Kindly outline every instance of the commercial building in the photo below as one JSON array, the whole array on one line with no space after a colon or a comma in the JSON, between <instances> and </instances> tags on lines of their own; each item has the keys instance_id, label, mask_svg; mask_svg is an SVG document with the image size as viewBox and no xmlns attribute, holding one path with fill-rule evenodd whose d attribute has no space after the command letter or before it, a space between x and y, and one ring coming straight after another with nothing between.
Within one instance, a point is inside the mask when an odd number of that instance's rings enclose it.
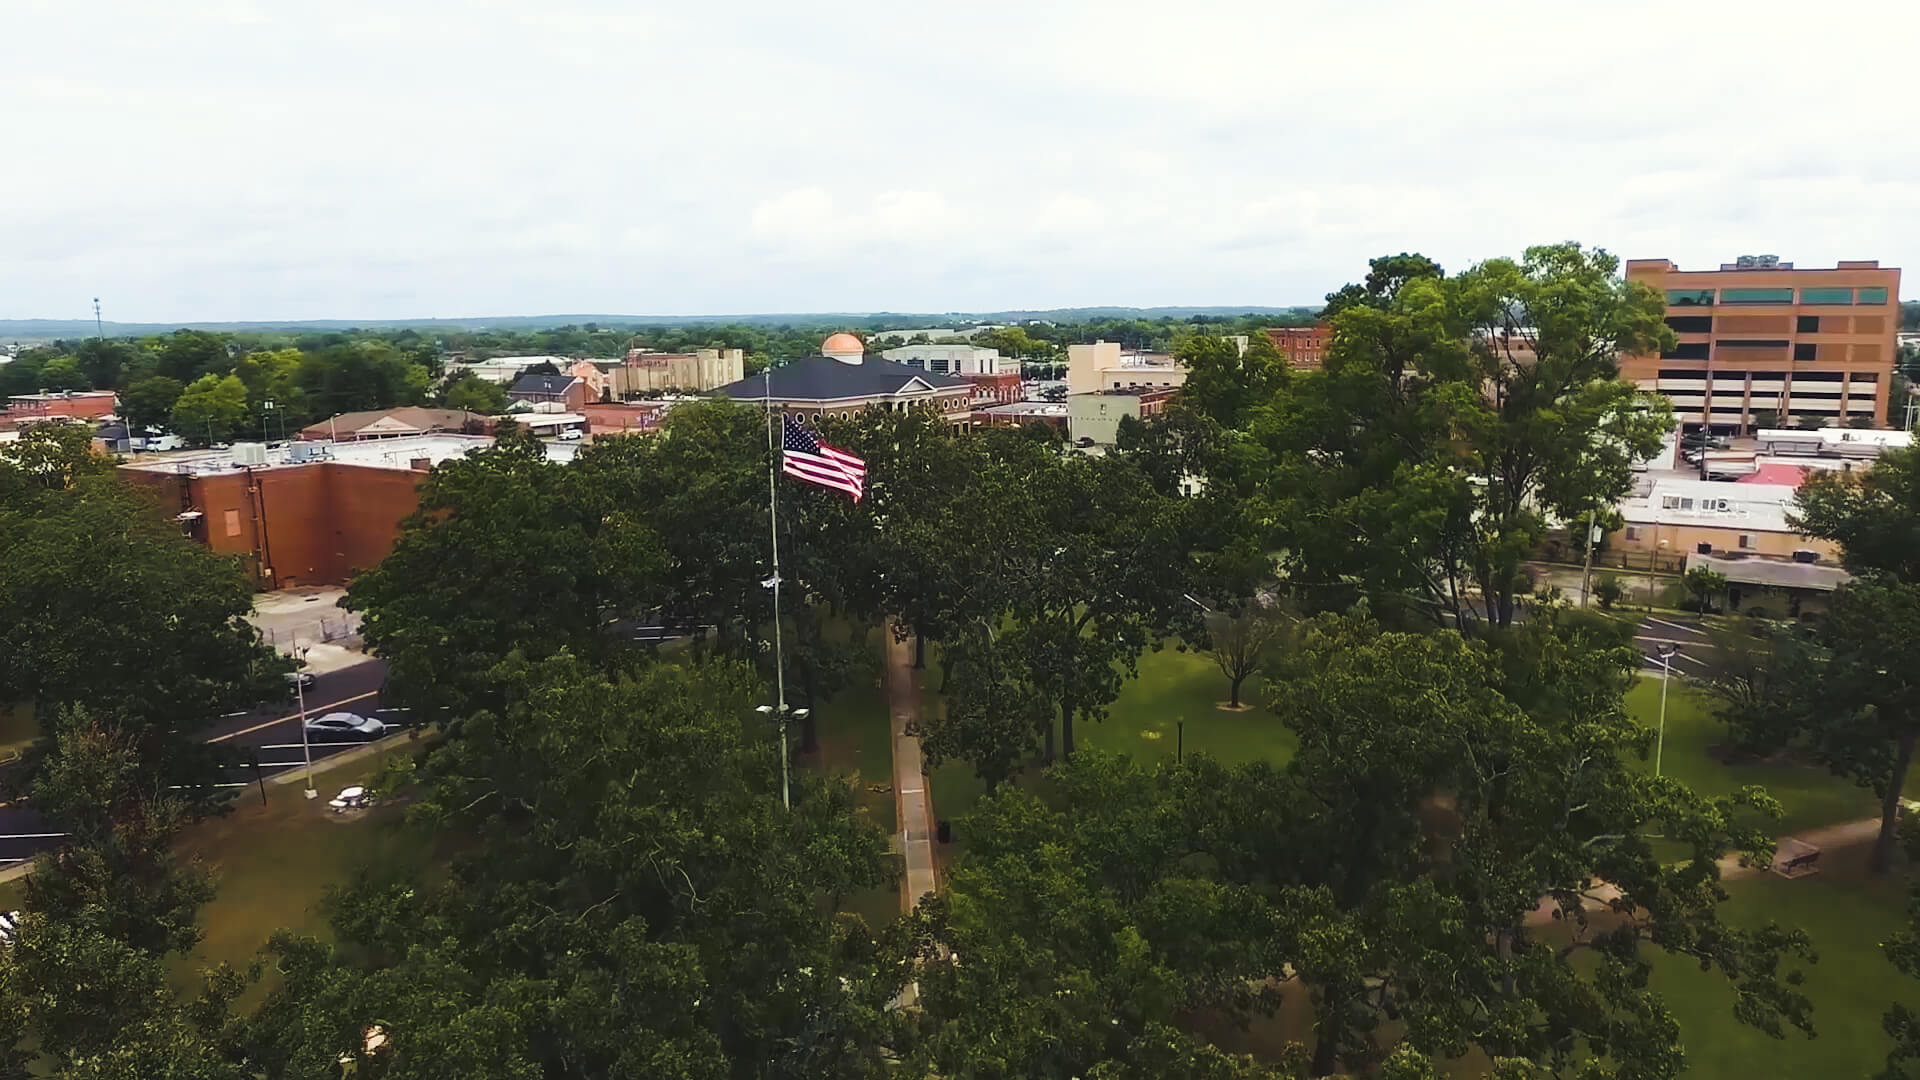
<instances>
[{"instance_id":1,"label":"commercial building","mask_svg":"<svg viewBox=\"0 0 1920 1080\"><path fill-rule=\"evenodd\" d=\"M928 372L888 361L866 359L863 344L851 334L835 333L823 343L822 355L800 359L771 369L767 375L751 377L717 388L713 393L740 402L760 405L768 402L782 410L809 415L849 415L872 407L900 411L915 408L928 408L954 424L966 424L971 417L974 388L967 380Z\"/></svg>"},{"instance_id":2,"label":"commercial building","mask_svg":"<svg viewBox=\"0 0 1920 1080\"><path fill-rule=\"evenodd\" d=\"M298 433L301 439L345 442L372 439L404 438L436 433L486 434L492 429L492 420L483 414L462 410L404 407L392 409L342 413L304 428Z\"/></svg>"},{"instance_id":3,"label":"commercial building","mask_svg":"<svg viewBox=\"0 0 1920 1080\"><path fill-rule=\"evenodd\" d=\"M1614 550L1666 557L1676 563L1692 554L1735 553L1776 559L1836 563L1840 550L1832 542L1798 535L1788 523L1797 487L1783 484L1717 482L1664 474L1648 479L1645 489L1617 507L1625 524L1607 540Z\"/></svg>"},{"instance_id":4,"label":"commercial building","mask_svg":"<svg viewBox=\"0 0 1920 1080\"><path fill-rule=\"evenodd\" d=\"M1020 361L1014 357L1002 357L997 349L961 344L922 344L885 349L882 356L889 361L935 373L964 376L1010 374L1017 376L1020 372Z\"/></svg>"},{"instance_id":5,"label":"commercial building","mask_svg":"<svg viewBox=\"0 0 1920 1080\"><path fill-rule=\"evenodd\" d=\"M1330 326L1323 322L1309 327L1268 328L1264 332L1280 354L1296 369L1317 369L1321 367L1331 338Z\"/></svg>"},{"instance_id":6,"label":"commercial building","mask_svg":"<svg viewBox=\"0 0 1920 1080\"><path fill-rule=\"evenodd\" d=\"M1899 319L1899 269L1880 267L1876 260L1843 261L1831 269L1796 268L1771 256L1748 256L1710 271L1684 271L1666 259L1627 261L1626 279L1650 286L1666 298L1667 321L1679 342L1662 356L1623 356L1622 375L1644 389L1657 390L1672 400L1678 419L1728 433L1789 426L1810 418L1835 428L1860 419L1885 426Z\"/></svg>"},{"instance_id":7,"label":"commercial building","mask_svg":"<svg viewBox=\"0 0 1920 1080\"><path fill-rule=\"evenodd\" d=\"M398 538L401 522L418 507L418 486L433 465L492 444L490 437L436 434L386 440L332 443L297 442L271 449L257 444L238 444L229 451L194 453L121 465L122 478L155 491L186 533L218 553L240 556L261 589L344 584L358 571L381 561ZM575 446L551 443L547 452L558 460L571 459Z\"/></svg>"},{"instance_id":8,"label":"commercial building","mask_svg":"<svg viewBox=\"0 0 1920 1080\"><path fill-rule=\"evenodd\" d=\"M449 374L469 373L478 378L508 386L518 380L528 369L549 364L557 371L566 371L574 362L571 358L554 356L512 356L495 358L472 363L454 363L449 366Z\"/></svg>"},{"instance_id":9,"label":"commercial building","mask_svg":"<svg viewBox=\"0 0 1920 1080\"><path fill-rule=\"evenodd\" d=\"M1020 401L1011 403L992 405L974 410L972 420L974 425L983 427L996 426L1022 427L1038 422L1065 432L1068 425L1068 405L1062 402Z\"/></svg>"},{"instance_id":10,"label":"commercial building","mask_svg":"<svg viewBox=\"0 0 1920 1080\"><path fill-rule=\"evenodd\" d=\"M1073 344L1068 347L1068 387L1071 394L1091 393L1098 390L1137 387L1177 387L1183 384L1187 375L1185 367L1169 355L1124 351L1118 342L1097 341L1091 344Z\"/></svg>"},{"instance_id":11,"label":"commercial building","mask_svg":"<svg viewBox=\"0 0 1920 1080\"><path fill-rule=\"evenodd\" d=\"M1851 575L1840 566L1753 557L1735 553L1693 553L1686 556L1686 570L1704 567L1723 576L1728 583L1715 605L1725 612L1771 618L1800 619L1824 613L1831 593L1851 579Z\"/></svg>"},{"instance_id":12,"label":"commercial building","mask_svg":"<svg viewBox=\"0 0 1920 1080\"><path fill-rule=\"evenodd\" d=\"M1090 443L1097 446L1110 446L1115 443L1120 421L1127 418L1142 422L1160 414L1176 391L1172 388L1138 388L1105 389L1081 394L1071 394L1067 400L1069 438L1076 443Z\"/></svg>"},{"instance_id":13,"label":"commercial building","mask_svg":"<svg viewBox=\"0 0 1920 1080\"><path fill-rule=\"evenodd\" d=\"M682 392L693 393L711 390L744 379L744 350L705 348L683 353L652 352L638 349L630 350L624 359L616 362L593 361L604 369L610 396L617 401L652 393Z\"/></svg>"},{"instance_id":14,"label":"commercial building","mask_svg":"<svg viewBox=\"0 0 1920 1080\"><path fill-rule=\"evenodd\" d=\"M66 391L62 392L9 396L5 416L14 421L28 421L50 419L95 419L113 414L118 406L114 391Z\"/></svg>"},{"instance_id":15,"label":"commercial building","mask_svg":"<svg viewBox=\"0 0 1920 1080\"><path fill-rule=\"evenodd\" d=\"M672 401L646 401L642 402L593 403L586 406L584 410L589 426L589 433L595 436L625 434L650 434L658 431L666 413L676 403Z\"/></svg>"}]
</instances>

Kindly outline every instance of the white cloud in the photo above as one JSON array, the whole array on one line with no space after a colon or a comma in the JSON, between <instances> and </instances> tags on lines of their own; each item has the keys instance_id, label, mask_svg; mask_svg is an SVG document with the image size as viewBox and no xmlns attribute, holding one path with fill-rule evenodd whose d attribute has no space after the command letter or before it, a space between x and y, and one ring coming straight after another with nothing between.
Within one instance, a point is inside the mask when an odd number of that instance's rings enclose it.
<instances>
[{"instance_id":1,"label":"white cloud","mask_svg":"<svg viewBox=\"0 0 1920 1080\"><path fill-rule=\"evenodd\" d=\"M1565 5L1479 0L1465 4L1107 0L933 7L864 0L803 8L757 0L686 8L607 0L468 0L454 19L438 0L341 0L318 7L235 0L166 5L127 0L10 0L0 30L10 46L0 88L10 151L0 167L0 317L76 314L96 295L126 319L345 317L571 311L950 310L1087 303L1307 303L1354 276L1379 252L1423 249L1451 267L1564 237L1693 266L1768 249L1806 265L1860 257L1920 263L1920 147L1899 138L1893 103L1907 99L1902 49L1920 30L1920 12L1901 0L1858 0L1821 33L1732 0Z\"/></svg>"}]
</instances>

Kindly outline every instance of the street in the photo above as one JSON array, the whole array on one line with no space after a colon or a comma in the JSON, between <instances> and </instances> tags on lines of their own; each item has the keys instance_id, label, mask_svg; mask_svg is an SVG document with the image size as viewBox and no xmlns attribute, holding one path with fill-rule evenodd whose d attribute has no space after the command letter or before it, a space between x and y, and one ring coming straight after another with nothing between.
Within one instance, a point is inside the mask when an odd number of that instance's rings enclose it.
<instances>
[{"instance_id":1,"label":"street","mask_svg":"<svg viewBox=\"0 0 1920 1080\"><path fill-rule=\"evenodd\" d=\"M304 766L298 706L290 696L288 700L268 703L254 709L222 717L207 729L207 741L225 744L239 750L244 759L258 755L260 777L267 777ZM306 692L306 706L309 717L333 711L348 711L401 725L412 722L409 711L383 708L380 697L386 674L385 662L370 658L359 663L316 675L315 686ZM0 807L0 870L28 860L54 839L36 810L21 806ZM313 742L311 748L314 762L362 744L355 742L329 743ZM242 787L255 783L256 771L248 764L234 770L230 785Z\"/></svg>"}]
</instances>

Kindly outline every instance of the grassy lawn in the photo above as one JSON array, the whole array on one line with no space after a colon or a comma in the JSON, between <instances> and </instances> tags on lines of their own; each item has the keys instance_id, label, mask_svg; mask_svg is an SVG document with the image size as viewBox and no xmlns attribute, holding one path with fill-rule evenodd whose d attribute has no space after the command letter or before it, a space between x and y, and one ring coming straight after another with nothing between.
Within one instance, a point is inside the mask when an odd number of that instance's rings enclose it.
<instances>
[{"instance_id":1,"label":"grassy lawn","mask_svg":"<svg viewBox=\"0 0 1920 1080\"><path fill-rule=\"evenodd\" d=\"M1662 772L1685 782L1695 791L1708 796L1724 795L1741 786L1759 784L1783 803L1786 812L1777 829L1782 835L1810 828L1877 816L1878 808L1871 791L1836 777L1822 767L1773 760L1728 766L1709 754L1709 748L1726 740L1726 728L1713 718L1711 703L1705 694L1675 679L1668 690ZM1648 728L1658 727L1661 685L1658 677L1643 677L1627 697L1629 711ZM1644 767L1650 771L1654 765L1650 757Z\"/></svg>"},{"instance_id":2,"label":"grassy lawn","mask_svg":"<svg viewBox=\"0 0 1920 1080\"><path fill-rule=\"evenodd\" d=\"M819 752L802 757L801 762L827 771L849 774L854 781L857 804L882 828L890 832L897 828L895 800L891 790L891 723L881 679L881 631L873 628L865 633L875 655L873 673L842 691L820 706L816 718ZM887 787L885 792L871 791L873 784Z\"/></svg>"},{"instance_id":3,"label":"grassy lawn","mask_svg":"<svg viewBox=\"0 0 1920 1080\"><path fill-rule=\"evenodd\" d=\"M1793 1030L1779 1041L1734 1020L1732 996L1721 972L1702 973L1691 963L1658 963L1653 981L1678 1019L1689 1062L1688 1076L1721 1080L1749 1077L1864 1077L1881 1068L1889 1042L1880 1025L1882 1013L1894 1000L1920 1006L1920 984L1899 975L1880 953L1879 943L1904 923L1904 885L1898 881L1869 881L1862 878L1863 849L1836 858L1816 876L1792 881L1768 874L1727 882L1731 899L1721 910L1733 925L1758 926L1771 920L1808 931L1821 962L1806 968L1804 991L1814 1003L1813 1021L1819 1037L1811 1041Z\"/></svg>"},{"instance_id":4,"label":"grassy lawn","mask_svg":"<svg viewBox=\"0 0 1920 1080\"><path fill-rule=\"evenodd\" d=\"M16 751L23 749L39 737L39 727L31 704L0 705L0 760L6 760Z\"/></svg>"}]
</instances>

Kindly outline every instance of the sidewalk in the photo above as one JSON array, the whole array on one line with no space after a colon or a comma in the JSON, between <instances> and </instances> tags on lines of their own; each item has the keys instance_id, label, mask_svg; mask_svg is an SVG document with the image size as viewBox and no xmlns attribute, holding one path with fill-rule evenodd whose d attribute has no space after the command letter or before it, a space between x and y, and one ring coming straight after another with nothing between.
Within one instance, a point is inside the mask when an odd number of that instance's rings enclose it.
<instances>
[{"instance_id":1,"label":"sidewalk","mask_svg":"<svg viewBox=\"0 0 1920 1080\"><path fill-rule=\"evenodd\" d=\"M921 898L935 892L937 883L932 845L933 827L929 784L923 770L919 741L905 732L908 725L917 715L918 697L912 667L914 643L895 639L891 625L887 628L885 682L891 719L893 775L900 846L905 862L901 901L903 911L911 911Z\"/></svg>"},{"instance_id":2,"label":"sidewalk","mask_svg":"<svg viewBox=\"0 0 1920 1080\"><path fill-rule=\"evenodd\" d=\"M338 607L345 590L338 587L300 587L257 595L248 620L260 630L263 639L281 653L292 655L297 648L308 648L307 669L319 673L360 662L359 615Z\"/></svg>"}]
</instances>

